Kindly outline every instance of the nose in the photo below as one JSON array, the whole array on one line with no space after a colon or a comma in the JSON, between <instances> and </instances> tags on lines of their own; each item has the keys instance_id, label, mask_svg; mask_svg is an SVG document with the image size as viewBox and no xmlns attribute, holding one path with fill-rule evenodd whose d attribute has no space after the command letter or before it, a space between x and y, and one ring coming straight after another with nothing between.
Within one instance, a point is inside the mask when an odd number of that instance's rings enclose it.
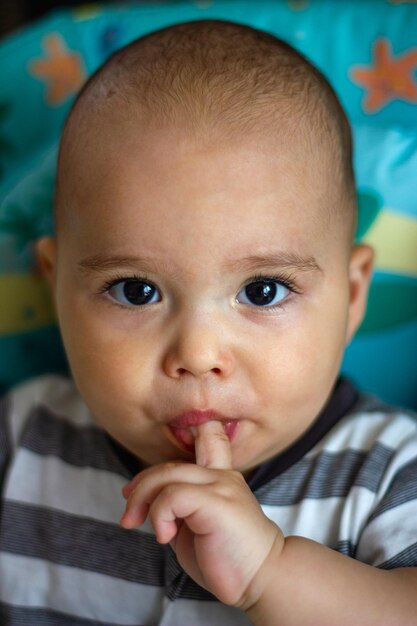
<instances>
[{"instance_id":1,"label":"nose","mask_svg":"<svg viewBox=\"0 0 417 626\"><path fill-rule=\"evenodd\" d=\"M205 377L209 374L225 377L229 376L233 370L233 355L224 334L220 331L221 325L199 319L199 322L187 322L176 328L164 357L163 367L165 374L172 378L180 378L187 374L200 378Z\"/></svg>"}]
</instances>

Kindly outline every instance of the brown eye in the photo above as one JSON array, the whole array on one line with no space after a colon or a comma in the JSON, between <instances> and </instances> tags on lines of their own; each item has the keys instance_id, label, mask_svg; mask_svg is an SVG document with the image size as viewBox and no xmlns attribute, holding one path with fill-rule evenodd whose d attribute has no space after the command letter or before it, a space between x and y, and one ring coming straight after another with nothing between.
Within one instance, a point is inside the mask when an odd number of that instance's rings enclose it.
<instances>
[{"instance_id":1,"label":"brown eye","mask_svg":"<svg viewBox=\"0 0 417 626\"><path fill-rule=\"evenodd\" d=\"M129 279L125 280L121 280L111 286L108 290L109 295L121 304L136 306L141 306L159 301L158 297L155 301L155 295L158 295L158 291L152 284L134 279Z\"/></svg>"},{"instance_id":2,"label":"brown eye","mask_svg":"<svg viewBox=\"0 0 417 626\"><path fill-rule=\"evenodd\" d=\"M243 301L244 304L251 304L257 307L263 307L279 305L281 301L285 299L290 290L284 285L277 281L266 279L264 280L257 280L246 285L241 291L243 295L239 301Z\"/></svg>"}]
</instances>

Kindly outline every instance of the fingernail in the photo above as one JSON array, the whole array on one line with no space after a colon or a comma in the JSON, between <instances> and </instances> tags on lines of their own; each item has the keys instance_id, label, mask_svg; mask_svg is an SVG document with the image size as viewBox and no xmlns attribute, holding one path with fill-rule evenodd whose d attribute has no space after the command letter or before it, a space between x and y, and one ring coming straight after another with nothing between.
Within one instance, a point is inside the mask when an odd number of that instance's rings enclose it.
<instances>
[{"instance_id":1,"label":"fingernail","mask_svg":"<svg viewBox=\"0 0 417 626\"><path fill-rule=\"evenodd\" d=\"M128 529L130 528L129 523L129 517L126 510L125 510L119 520L119 522L124 528ZM126 524L127 521L127 526Z\"/></svg>"}]
</instances>

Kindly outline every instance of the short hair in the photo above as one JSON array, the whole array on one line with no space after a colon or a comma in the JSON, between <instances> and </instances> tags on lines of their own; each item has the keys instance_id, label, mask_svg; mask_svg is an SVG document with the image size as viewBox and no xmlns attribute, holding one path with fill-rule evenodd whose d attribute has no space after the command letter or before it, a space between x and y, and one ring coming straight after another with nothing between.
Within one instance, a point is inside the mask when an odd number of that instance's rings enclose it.
<instances>
[{"instance_id":1,"label":"short hair","mask_svg":"<svg viewBox=\"0 0 417 626\"><path fill-rule=\"evenodd\" d=\"M349 123L336 94L321 72L289 44L269 33L241 24L220 20L198 20L169 26L137 39L117 51L87 80L71 108L63 133L61 152L74 128L87 125L96 111L119 102L117 110L121 116L136 114L158 125L180 125L197 134L220 128L225 141L229 135L268 129L273 125L279 133L282 124L288 130L301 130L311 143L311 136L329 146L331 152L332 176L340 187L356 221L356 197L352 158L352 141Z\"/></svg>"}]
</instances>

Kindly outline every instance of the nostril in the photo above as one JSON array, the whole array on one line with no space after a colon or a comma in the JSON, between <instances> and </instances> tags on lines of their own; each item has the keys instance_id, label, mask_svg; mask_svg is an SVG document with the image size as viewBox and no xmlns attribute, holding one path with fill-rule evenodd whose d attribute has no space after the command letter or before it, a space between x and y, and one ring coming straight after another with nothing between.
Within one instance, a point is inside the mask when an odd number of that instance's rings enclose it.
<instances>
[{"instance_id":1,"label":"nostril","mask_svg":"<svg viewBox=\"0 0 417 626\"><path fill-rule=\"evenodd\" d=\"M178 368L177 370L177 374L178 376L182 376L187 373L191 373L191 371L185 368ZM210 370L205 373L208 373L209 371L217 374L221 374L221 368L215 367Z\"/></svg>"}]
</instances>

